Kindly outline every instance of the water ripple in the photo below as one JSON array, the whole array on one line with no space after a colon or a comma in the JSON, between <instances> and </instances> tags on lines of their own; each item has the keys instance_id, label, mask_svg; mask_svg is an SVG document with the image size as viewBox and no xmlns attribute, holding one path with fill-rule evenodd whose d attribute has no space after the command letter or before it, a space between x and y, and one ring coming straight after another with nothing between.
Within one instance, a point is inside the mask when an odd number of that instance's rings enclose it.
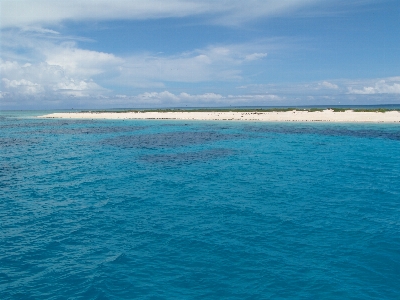
<instances>
[{"instance_id":1,"label":"water ripple","mask_svg":"<svg viewBox=\"0 0 400 300\"><path fill-rule=\"evenodd\" d=\"M89 121L85 122L0 118L1 133L0 190L0 299L153 299L157 298L254 299L298 298L311 299L397 299L399 294L400 204L398 127L386 125L325 125L194 122L186 127L182 122L144 121Z\"/></svg>"},{"instance_id":2,"label":"water ripple","mask_svg":"<svg viewBox=\"0 0 400 300\"><path fill-rule=\"evenodd\" d=\"M246 131L250 132L267 133L294 134L314 134L332 136L345 136L363 138L376 138L396 140L400 140L400 129L397 127L390 130L382 130L374 128L364 129L356 128L358 129L341 128L340 129L341 125L334 127L329 127L325 126L321 127L311 126L250 126L246 127Z\"/></svg>"},{"instance_id":3,"label":"water ripple","mask_svg":"<svg viewBox=\"0 0 400 300\"><path fill-rule=\"evenodd\" d=\"M141 135L121 136L104 140L102 143L125 148L162 148L164 147L169 148L186 146L191 145L195 145L233 139L238 139L242 135L236 134L226 134L210 131L195 131L191 132L173 132L149 134Z\"/></svg>"}]
</instances>

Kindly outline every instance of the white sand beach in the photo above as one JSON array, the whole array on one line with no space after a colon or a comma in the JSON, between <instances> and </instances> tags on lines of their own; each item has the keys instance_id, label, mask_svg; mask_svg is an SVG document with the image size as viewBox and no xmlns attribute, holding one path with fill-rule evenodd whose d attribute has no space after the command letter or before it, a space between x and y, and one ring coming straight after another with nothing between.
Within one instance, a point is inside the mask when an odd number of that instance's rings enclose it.
<instances>
[{"instance_id":1,"label":"white sand beach","mask_svg":"<svg viewBox=\"0 0 400 300\"><path fill-rule=\"evenodd\" d=\"M159 119L182 120L222 120L245 121L280 122L361 122L394 123L400 122L400 111L374 112L356 112L351 110L347 110L342 112L335 112L330 109L320 111L311 111L294 110L292 111L262 112L214 111L195 111L191 112L185 111L181 112L177 111L131 112L84 112L56 113L40 116L38 118L52 118L75 119L117 119L121 120L138 119Z\"/></svg>"}]
</instances>

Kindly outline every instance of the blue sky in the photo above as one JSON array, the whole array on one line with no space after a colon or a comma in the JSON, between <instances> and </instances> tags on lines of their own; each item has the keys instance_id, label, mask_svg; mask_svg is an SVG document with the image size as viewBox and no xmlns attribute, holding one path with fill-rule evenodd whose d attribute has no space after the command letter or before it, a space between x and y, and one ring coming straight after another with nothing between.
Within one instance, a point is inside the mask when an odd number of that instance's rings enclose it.
<instances>
[{"instance_id":1,"label":"blue sky","mask_svg":"<svg viewBox=\"0 0 400 300\"><path fill-rule=\"evenodd\" d=\"M104 1L0 0L1 26L1 70L0 109L104 108L130 107L241 106L380 104L400 103L400 2L396 0L349 0L251 0L197 1L167 0L128 1L124 0Z\"/></svg>"}]
</instances>

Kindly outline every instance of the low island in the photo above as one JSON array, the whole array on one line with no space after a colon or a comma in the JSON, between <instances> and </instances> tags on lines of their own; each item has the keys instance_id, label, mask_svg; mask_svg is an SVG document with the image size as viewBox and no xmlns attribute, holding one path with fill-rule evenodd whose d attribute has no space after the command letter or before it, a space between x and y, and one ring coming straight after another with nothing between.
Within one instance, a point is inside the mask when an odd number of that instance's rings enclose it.
<instances>
[{"instance_id":1,"label":"low island","mask_svg":"<svg viewBox=\"0 0 400 300\"><path fill-rule=\"evenodd\" d=\"M235 121L251 121L274 122L364 122L387 123L400 123L400 111L392 109L341 109L337 108L333 109L298 109L285 108L283 109L185 109L132 110L104 111L87 111L60 113L54 113L38 117L41 118L85 119L109 119L132 120L138 119L177 120L189 120L226 121L230 120Z\"/></svg>"}]
</instances>

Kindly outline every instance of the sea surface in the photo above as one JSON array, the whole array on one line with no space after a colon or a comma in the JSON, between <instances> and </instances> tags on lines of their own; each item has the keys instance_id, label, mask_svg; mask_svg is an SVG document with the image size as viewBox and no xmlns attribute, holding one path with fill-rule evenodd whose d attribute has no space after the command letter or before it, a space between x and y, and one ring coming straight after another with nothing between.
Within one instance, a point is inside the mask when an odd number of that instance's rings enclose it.
<instances>
[{"instance_id":1,"label":"sea surface","mask_svg":"<svg viewBox=\"0 0 400 300\"><path fill-rule=\"evenodd\" d=\"M269 123L222 121L120 120L82 120L40 119L34 117L47 112L13 112L1 111L0 119L0 299L400 299L400 124Z\"/></svg>"}]
</instances>

